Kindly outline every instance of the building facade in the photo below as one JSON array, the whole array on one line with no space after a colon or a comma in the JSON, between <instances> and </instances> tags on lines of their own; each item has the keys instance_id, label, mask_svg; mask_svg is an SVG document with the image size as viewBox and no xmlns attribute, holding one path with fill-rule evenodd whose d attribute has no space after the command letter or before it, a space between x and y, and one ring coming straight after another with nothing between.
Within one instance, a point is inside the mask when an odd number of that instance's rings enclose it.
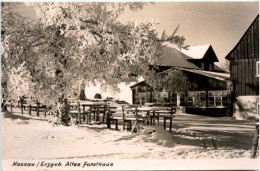
<instances>
[{"instance_id":1,"label":"building facade","mask_svg":"<svg viewBox=\"0 0 260 171\"><path fill-rule=\"evenodd\" d=\"M185 92L176 92L172 93L164 90L154 91L150 85L145 80L136 84L131 86L133 97L133 104L144 104L148 103L163 104L172 104L176 106L178 112L182 112L214 116L230 116L230 87L229 74L224 72L221 68L217 67L213 62L218 62L218 60L213 49L210 45L205 45L207 46L191 47L192 51L191 52L187 51L184 52L170 47L166 47L163 54L160 58L157 63L161 71L177 68L181 70L187 77L191 85L189 90Z\"/></svg>"},{"instance_id":2,"label":"building facade","mask_svg":"<svg viewBox=\"0 0 260 171\"><path fill-rule=\"evenodd\" d=\"M259 49L259 15L258 15L235 46L226 57L230 62L230 76L233 83L234 108L233 113L236 118L253 118L258 117L259 109Z\"/></svg>"}]
</instances>

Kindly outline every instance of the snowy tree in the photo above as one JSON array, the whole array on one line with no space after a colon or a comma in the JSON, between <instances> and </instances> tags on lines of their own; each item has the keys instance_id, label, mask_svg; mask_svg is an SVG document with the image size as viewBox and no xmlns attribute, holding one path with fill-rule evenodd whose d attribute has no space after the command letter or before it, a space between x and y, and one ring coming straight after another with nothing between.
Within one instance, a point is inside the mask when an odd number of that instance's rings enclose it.
<instances>
[{"instance_id":1,"label":"snowy tree","mask_svg":"<svg viewBox=\"0 0 260 171\"><path fill-rule=\"evenodd\" d=\"M121 23L117 18L128 8L133 11L142 9L147 4L139 2L125 2L121 3L99 2L43 2L27 3L25 4L32 7L36 10L37 18L35 21L31 21L18 15L12 8L15 3L1 3L2 15L1 21L2 31L2 86L5 90L5 97L12 98L14 93L18 96L25 95L47 105L56 105L60 96L69 97L78 96L81 87L87 83L100 83L103 87L111 89L117 89L117 85L131 76L136 77L152 78L154 74L151 70L151 67L154 63L155 59L161 55L163 47L162 42L169 42L176 45L180 48L187 48L184 43L186 38L177 35L177 29L174 30L173 34L168 36L164 32L160 38L155 27L157 23L153 21L144 21L139 23L132 21L125 24Z\"/></svg>"},{"instance_id":2,"label":"snowy tree","mask_svg":"<svg viewBox=\"0 0 260 171\"><path fill-rule=\"evenodd\" d=\"M190 82L187 77L181 70L177 68L172 68L174 69L167 70L163 72L156 73L155 72L151 78L147 79L148 84L153 88L153 90L158 92L162 90L166 91L172 94L172 93L183 92L189 90L190 86Z\"/></svg>"}]
</instances>

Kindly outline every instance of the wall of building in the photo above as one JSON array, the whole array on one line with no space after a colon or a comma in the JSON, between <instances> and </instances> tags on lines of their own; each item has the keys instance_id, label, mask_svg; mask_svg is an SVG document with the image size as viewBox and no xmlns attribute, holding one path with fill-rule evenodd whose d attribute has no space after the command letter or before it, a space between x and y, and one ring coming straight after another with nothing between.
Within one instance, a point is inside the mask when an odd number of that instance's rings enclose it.
<instances>
[{"instance_id":1,"label":"wall of building","mask_svg":"<svg viewBox=\"0 0 260 171\"><path fill-rule=\"evenodd\" d=\"M206 116L219 117L230 117L230 112L229 108L187 108L186 111L187 113L194 114L202 115Z\"/></svg>"},{"instance_id":2,"label":"wall of building","mask_svg":"<svg viewBox=\"0 0 260 171\"><path fill-rule=\"evenodd\" d=\"M235 94L236 97L240 96L251 95L259 95L259 78L256 71L257 69L257 61L259 61L259 17L257 17L251 25L238 43L232 51L227 55L227 59L231 60L230 61L230 71L231 79L234 84L234 88Z\"/></svg>"},{"instance_id":3,"label":"wall of building","mask_svg":"<svg viewBox=\"0 0 260 171\"><path fill-rule=\"evenodd\" d=\"M142 82L132 87L133 97L133 104L143 104L148 103L163 104L167 105L170 104L176 106L176 113L187 113L205 115L209 116L226 117L231 117L230 108L230 95L227 89L227 83L224 81L216 80L209 78L200 79L196 78L195 80L195 75L193 74L194 83L196 83L190 88L194 91L182 92L174 93L172 94L163 90L159 92L153 92L152 88L145 82Z\"/></svg>"},{"instance_id":4,"label":"wall of building","mask_svg":"<svg viewBox=\"0 0 260 171\"><path fill-rule=\"evenodd\" d=\"M247 119L251 120L255 120L255 119L259 118L259 108L258 110L259 102L259 96L238 96L240 97L236 97L234 105L234 115L233 115L236 119L241 120Z\"/></svg>"},{"instance_id":5,"label":"wall of building","mask_svg":"<svg viewBox=\"0 0 260 171\"><path fill-rule=\"evenodd\" d=\"M191 87L190 87L189 91L199 91L216 90L226 90L228 89L226 81L216 79L208 77L198 74L185 71L182 72L187 76L190 83L191 83Z\"/></svg>"},{"instance_id":6,"label":"wall of building","mask_svg":"<svg viewBox=\"0 0 260 171\"><path fill-rule=\"evenodd\" d=\"M236 96L255 95L259 95L259 76L258 76L256 71L257 67L257 61L259 61L259 59L236 59L238 60L233 60L230 62L231 70L231 80L233 81L234 87L234 91Z\"/></svg>"}]
</instances>

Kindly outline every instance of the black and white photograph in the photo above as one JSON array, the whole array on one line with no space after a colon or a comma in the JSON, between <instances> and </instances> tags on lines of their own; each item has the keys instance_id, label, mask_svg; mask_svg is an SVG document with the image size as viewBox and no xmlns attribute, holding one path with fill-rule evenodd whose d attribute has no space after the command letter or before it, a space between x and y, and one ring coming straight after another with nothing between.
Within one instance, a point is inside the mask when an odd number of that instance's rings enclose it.
<instances>
[{"instance_id":1,"label":"black and white photograph","mask_svg":"<svg viewBox=\"0 0 260 171\"><path fill-rule=\"evenodd\" d=\"M2 170L154 170L259 170L259 1L253 1L92 1L16 1L2 1L1 6L1 152Z\"/></svg>"}]
</instances>

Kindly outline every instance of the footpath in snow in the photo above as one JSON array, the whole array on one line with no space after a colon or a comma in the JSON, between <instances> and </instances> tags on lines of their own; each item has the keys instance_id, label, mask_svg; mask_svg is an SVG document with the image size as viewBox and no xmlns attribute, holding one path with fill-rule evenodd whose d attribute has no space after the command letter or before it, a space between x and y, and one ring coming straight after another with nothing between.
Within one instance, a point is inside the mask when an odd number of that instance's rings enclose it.
<instances>
[{"instance_id":1,"label":"footpath in snow","mask_svg":"<svg viewBox=\"0 0 260 171\"><path fill-rule=\"evenodd\" d=\"M249 159L254 133L255 123L251 121L243 121L231 120L227 118L217 118L185 114L176 114L173 124L173 131L169 133L163 129L162 124L159 126L146 126L138 133L131 134L130 132L119 130L107 129L105 124L97 125L82 125L78 126L74 125L67 127L61 125L54 127L48 122L48 118L32 116L26 114L22 115L16 109L12 112L2 112L2 159L84 159L164 159L242 159L240 158ZM120 125L119 129L122 129Z\"/></svg>"}]
</instances>

